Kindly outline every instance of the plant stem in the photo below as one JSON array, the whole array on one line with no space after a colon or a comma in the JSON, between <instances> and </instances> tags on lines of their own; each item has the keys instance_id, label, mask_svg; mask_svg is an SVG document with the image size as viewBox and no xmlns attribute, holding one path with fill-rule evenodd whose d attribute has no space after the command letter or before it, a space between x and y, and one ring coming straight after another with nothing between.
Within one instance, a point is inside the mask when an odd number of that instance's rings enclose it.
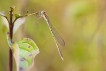
<instances>
[{"instance_id":1,"label":"plant stem","mask_svg":"<svg viewBox=\"0 0 106 71\"><path fill-rule=\"evenodd\" d=\"M9 27L10 37L12 41L13 35L13 28L14 24L12 22L13 13L13 9L14 8L10 7L10 18ZM11 49L9 49L9 71L12 71L13 65L13 54Z\"/></svg>"}]
</instances>

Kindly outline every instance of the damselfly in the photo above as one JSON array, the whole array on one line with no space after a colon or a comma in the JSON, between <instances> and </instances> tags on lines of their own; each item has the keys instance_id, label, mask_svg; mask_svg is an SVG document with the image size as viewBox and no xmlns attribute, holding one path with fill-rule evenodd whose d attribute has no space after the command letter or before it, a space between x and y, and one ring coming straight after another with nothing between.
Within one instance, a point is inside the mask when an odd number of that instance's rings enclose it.
<instances>
[{"instance_id":1,"label":"damselfly","mask_svg":"<svg viewBox=\"0 0 106 71\"><path fill-rule=\"evenodd\" d=\"M50 20L45 11L39 11L41 12L37 12L36 15L37 17L42 18L43 17L47 23L52 35L57 48L60 56L63 61L64 59L62 55L61 51L58 45L57 41L63 46L65 46L65 43L61 36L60 36L56 30L51 23Z\"/></svg>"}]
</instances>

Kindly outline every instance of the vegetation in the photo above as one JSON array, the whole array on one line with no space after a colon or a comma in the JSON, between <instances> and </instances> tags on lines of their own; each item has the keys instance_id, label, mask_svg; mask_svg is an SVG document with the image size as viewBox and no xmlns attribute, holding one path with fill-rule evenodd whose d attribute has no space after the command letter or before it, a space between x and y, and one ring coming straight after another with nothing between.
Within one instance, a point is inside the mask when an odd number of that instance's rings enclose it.
<instances>
[{"instance_id":1,"label":"vegetation","mask_svg":"<svg viewBox=\"0 0 106 71\"><path fill-rule=\"evenodd\" d=\"M106 37L105 24L105 10L106 4L105 0L96 0L98 1L92 0L47 0L43 1L39 0L1 0L0 3L0 12L5 11L6 16L9 18L9 16L10 16L8 11L9 7L15 6L16 8L17 9L13 12L16 14L19 14L24 15L28 13L26 12L30 13L39 12L37 11L45 10L47 14L48 14L51 21L51 22L58 32L62 37L64 40L66 44L65 47L61 47L61 45L59 45L63 55L64 61L61 60L61 58L59 58L58 52L57 50L51 34L48 27L45 22L44 19L39 19L35 18L35 14L34 16L28 16L24 21L23 19L23 24L17 30L16 29L17 27L13 28L16 30L15 32L14 35L13 40L17 42L18 40L23 38L25 37L33 39L33 40L37 45L39 47L40 53L36 57L34 60L34 67L29 70L30 71L105 71L106 69L106 44L105 45L106 40L105 35ZM6 37L7 37L6 33L8 30L6 24L5 25L6 22L3 17L0 17L0 64L0 71L9 71L9 50L8 43ZM16 65L14 59L13 60L13 71L17 70L16 69ZM20 23L20 22L21 21L17 22Z\"/></svg>"}]
</instances>

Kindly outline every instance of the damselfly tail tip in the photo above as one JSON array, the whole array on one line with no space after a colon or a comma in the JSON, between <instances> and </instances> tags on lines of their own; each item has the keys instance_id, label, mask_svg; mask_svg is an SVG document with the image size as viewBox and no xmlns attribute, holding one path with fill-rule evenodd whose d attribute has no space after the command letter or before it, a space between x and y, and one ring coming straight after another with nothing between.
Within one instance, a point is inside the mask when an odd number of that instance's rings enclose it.
<instances>
[{"instance_id":1,"label":"damselfly tail tip","mask_svg":"<svg viewBox=\"0 0 106 71\"><path fill-rule=\"evenodd\" d=\"M64 58L62 57L61 58L64 62Z\"/></svg>"}]
</instances>

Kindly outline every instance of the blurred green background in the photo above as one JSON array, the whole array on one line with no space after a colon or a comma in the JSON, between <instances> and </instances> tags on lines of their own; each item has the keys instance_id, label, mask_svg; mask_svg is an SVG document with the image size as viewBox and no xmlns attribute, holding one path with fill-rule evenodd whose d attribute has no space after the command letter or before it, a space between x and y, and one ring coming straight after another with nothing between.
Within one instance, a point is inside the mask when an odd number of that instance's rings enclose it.
<instances>
[{"instance_id":1,"label":"blurred green background","mask_svg":"<svg viewBox=\"0 0 106 71\"><path fill-rule=\"evenodd\" d=\"M24 37L28 37L33 39L39 48L40 50L40 54L38 54L35 58L35 63L34 67L30 70L28 71L106 71L106 19L105 15L106 5L106 1L104 0L0 0L0 11L5 11L8 17L8 10L10 6L16 6L16 9L14 13L24 14L28 12L27 11L30 13L37 12L43 10L45 10L48 15L49 16L52 23L58 32L62 37L64 40L67 46L63 47L60 45L59 45L63 55L64 59L64 61L63 62L59 56L57 49L53 40L52 36L46 23L43 18L39 20L33 16L27 17L26 20L25 24L22 25L14 35L14 41L17 41ZM6 28L3 24L1 17L0 18L0 71L8 71L9 55L9 49L6 37L6 33L7 29ZM14 71L15 71L15 61L14 63Z\"/></svg>"}]
</instances>

